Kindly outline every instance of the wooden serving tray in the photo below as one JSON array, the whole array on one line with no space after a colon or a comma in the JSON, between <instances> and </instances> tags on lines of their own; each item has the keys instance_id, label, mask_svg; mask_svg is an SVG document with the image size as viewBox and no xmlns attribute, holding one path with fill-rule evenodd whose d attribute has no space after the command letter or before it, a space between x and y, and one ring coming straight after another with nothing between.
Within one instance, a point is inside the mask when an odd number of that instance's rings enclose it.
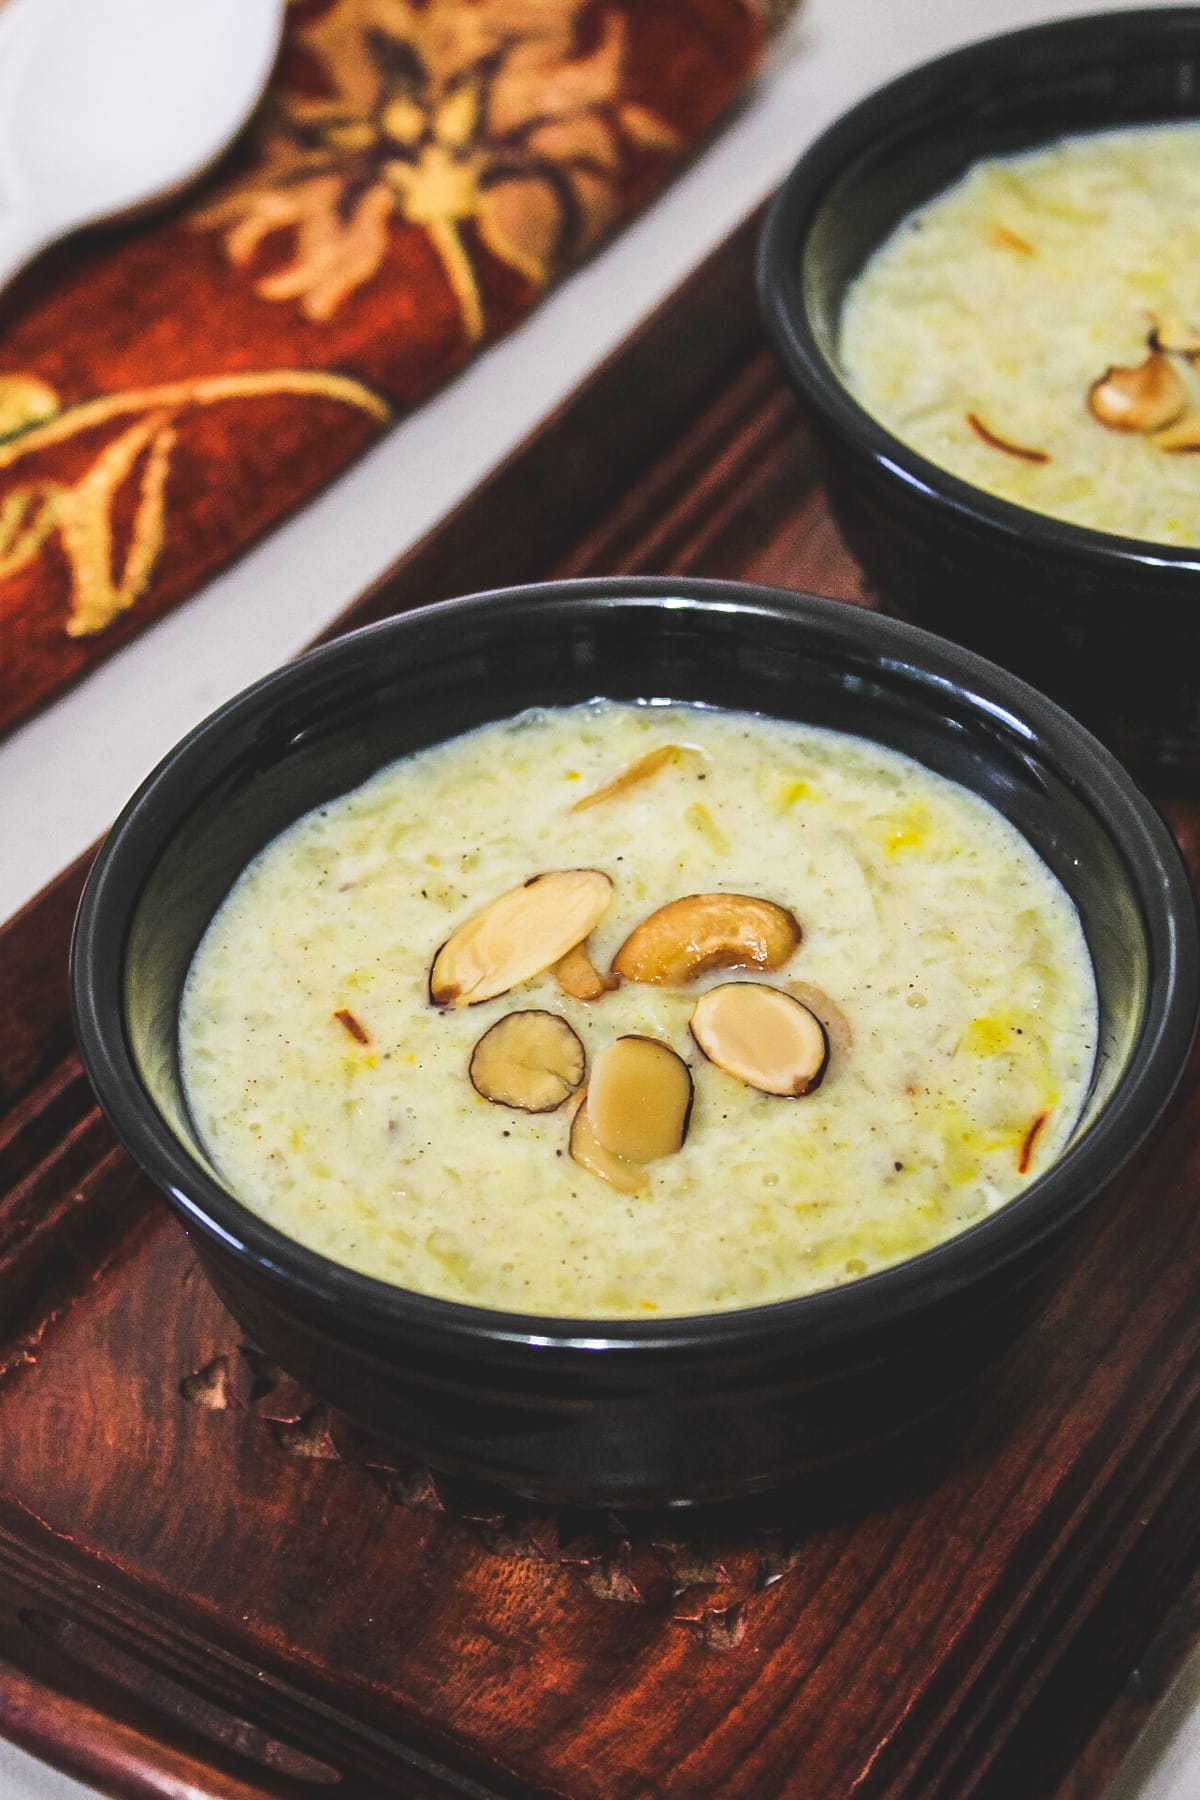
<instances>
[{"instance_id":1,"label":"wooden serving tray","mask_svg":"<svg viewBox=\"0 0 1200 1800\"><path fill-rule=\"evenodd\" d=\"M879 1463L733 1510L626 1518L510 1503L405 1465L316 1404L246 1344L207 1286L181 1229L106 1132L71 1049L64 967L83 865L65 874L0 934L0 1731L115 1794L140 1796L557 1797L561 1800L801 1796L805 1800L1093 1800L1155 1690L1128 1678L1154 1636L1163 1680L1194 1618L1200 1499L1198 1084L1195 1063L1154 1139L1099 1206L1070 1277L1047 1313L988 1382L901 1461ZM455 592L582 572L699 572L816 590L862 604L858 576L828 517L800 412L755 323L751 220L513 459L340 621L337 630ZM1190 841L1200 815L1181 802L1172 817Z\"/></svg>"}]
</instances>

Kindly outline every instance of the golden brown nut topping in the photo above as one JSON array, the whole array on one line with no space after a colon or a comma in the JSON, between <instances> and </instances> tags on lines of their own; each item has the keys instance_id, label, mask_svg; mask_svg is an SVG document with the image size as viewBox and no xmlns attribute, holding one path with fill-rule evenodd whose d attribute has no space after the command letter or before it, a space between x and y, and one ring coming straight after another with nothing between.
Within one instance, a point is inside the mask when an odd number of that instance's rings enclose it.
<instances>
[{"instance_id":1,"label":"golden brown nut topping","mask_svg":"<svg viewBox=\"0 0 1200 1800\"><path fill-rule=\"evenodd\" d=\"M525 884L502 895L458 929L437 953L430 973L430 1000L438 1006L469 1006L494 997L551 967L588 936L610 904L613 888L612 880L601 871L585 869L550 872L530 878Z\"/></svg>"},{"instance_id":2,"label":"golden brown nut topping","mask_svg":"<svg viewBox=\"0 0 1200 1800\"><path fill-rule=\"evenodd\" d=\"M585 944L579 944L554 966L554 974L563 993L582 1002L591 1003L620 986L620 976L615 974L603 975L594 967Z\"/></svg>"},{"instance_id":3,"label":"golden brown nut topping","mask_svg":"<svg viewBox=\"0 0 1200 1800\"><path fill-rule=\"evenodd\" d=\"M644 1166L625 1159L604 1148L597 1137L585 1102L577 1107L572 1121L569 1142L569 1152L574 1162L621 1192L636 1193L647 1187L648 1177Z\"/></svg>"},{"instance_id":4,"label":"golden brown nut topping","mask_svg":"<svg viewBox=\"0 0 1200 1800\"><path fill-rule=\"evenodd\" d=\"M557 1110L581 1084L585 1069L585 1053L581 1041L565 1019L548 1011L529 1009L508 1014L490 1027L476 1044L469 1067L471 1083L486 1100L534 1113Z\"/></svg>"},{"instance_id":5,"label":"golden brown nut topping","mask_svg":"<svg viewBox=\"0 0 1200 1800\"><path fill-rule=\"evenodd\" d=\"M1183 412L1188 400L1187 387L1178 371L1163 354L1152 351L1141 364L1134 367L1111 366L1088 390L1088 408L1098 421L1111 429L1134 432L1152 432L1170 424Z\"/></svg>"},{"instance_id":6,"label":"golden brown nut topping","mask_svg":"<svg viewBox=\"0 0 1200 1800\"><path fill-rule=\"evenodd\" d=\"M710 990L698 1000L691 1019L691 1033L707 1058L726 1072L757 1090L778 1096L797 1097L811 1092L822 1082L830 1051L824 1026L811 1010L786 992L753 983L727 983Z\"/></svg>"},{"instance_id":7,"label":"golden brown nut topping","mask_svg":"<svg viewBox=\"0 0 1200 1800\"><path fill-rule=\"evenodd\" d=\"M967 423L976 436L990 447L1020 460L1036 464L1047 464L1051 459L1048 453L1040 449L1021 445L996 433L974 412L968 411L965 416Z\"/></svg>"},{"instance_id":8,"label":"golden brown nut topping","mask_svg":"<svg viewBox=\"0 0 1200 1800\"><path fill-rule=\"evenodd\" d=\"M613 969L629 980L659 985L686 983L706 970L717 968L773 970L782 966L798 947L802 935L799 923L788 909L758 897L719 893L688 896L672 901L639 923L614 957Z\"/></svg>"},{"instance_id":9,"label":"golden brown nut topping","mask_svg":"<svg viewBox=\"0 0 1200 1800\"><path fill-rule=\"evenodd\" d=\"M631 1034L608 1044L594 1059L585 1105L599 1145L616 1156L637 1163L646 1163L678 1151L686 1138L694 1094L690 1072L683 1061L664 1041Z\"/></svg>"}]
</instances>

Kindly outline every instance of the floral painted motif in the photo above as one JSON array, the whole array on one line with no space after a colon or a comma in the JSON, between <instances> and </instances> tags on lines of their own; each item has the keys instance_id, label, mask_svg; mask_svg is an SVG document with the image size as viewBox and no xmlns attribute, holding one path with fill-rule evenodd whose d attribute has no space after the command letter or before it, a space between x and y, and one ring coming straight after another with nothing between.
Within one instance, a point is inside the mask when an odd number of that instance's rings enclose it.
<instances>
[{"instance_id":1,"label":"floral painted motif","mask_svg":"<svg viewBox=\"0 0 1200 1800\"><path fill-rule=\"evenodd\" d=\"M0 473L36 452L124 416L134 421L107 442L76 481L41 480L14 487L0 497L0 581L26 566L57 532L70 571L71 603L65 631L76 638L102 631L140 598L150 583L166 537L166 486L177 435L175 422L188 408L269 394L319 395L364 410L383 425L391 417L388 405L359 382L321 372L282 370L244 375L229 375L136 390L65 408L48 384L31 376L0 376ZM113 512L122 490L130 483L137 489L129 538L118 567L114 552Z\"/></svg>"},{"instance_id":2,"label":"floral painted motif","mask_svg":"<svg viewBox=\"0 0 1200 1800\"><path fill-rule=\"evenodd\" d=\"M652 111L622 96L628 33L621 13L591 9L593 28L585 40L582 25L590 0L425 0L339 0L294 35L323 69L331 92L324 98L278 89L263 124L258 168L194 217L197 228L219 230L232 263L247 267L278 232L288 234L289 255L255 282L256 293L272 302L294 301L309 320L325 321L382 267L393 221L421 228L435 250L455 297L467 341L479 342L488 327L476 260L482 248L541 290L616 222L622 157L630 144L669 153L680 148L676 133Z\"/></svg>"},{"instance_id":3,"label":"floral painted motif","mask_svg":"<svg viewBox=\"0 0 1200 1800\"><path fill-rule=\"evenodd\" d=\"M182 601L346 468L399 412L419 404L528 312L551 283L642 206L744 90L771 35L797 0L289 0L281 56L255 120L203 193L124 229L66 244L7 289L0 312L0 734Z\"/></svg>"}]
</instances>

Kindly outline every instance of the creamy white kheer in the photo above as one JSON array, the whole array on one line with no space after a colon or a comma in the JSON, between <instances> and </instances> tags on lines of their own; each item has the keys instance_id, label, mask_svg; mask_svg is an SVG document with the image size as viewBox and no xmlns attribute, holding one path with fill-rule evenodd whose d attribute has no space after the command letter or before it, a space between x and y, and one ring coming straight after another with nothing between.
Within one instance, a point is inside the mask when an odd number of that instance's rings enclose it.
<instances>
[{"instance_id":1,"label":"creamy white kheer","mask_svg":"<svg viewBox=\"0 0 1200 1800\"><path fill-rule=\"evenodd\" d=\"M1200 126L1136 128L1068 139L1032 153L981 162L955 185L908 217L877 251L849 293L842 320L840 359L850 387L862 404L908 445L957 476L1006 500L1094 529L1164 544L1200 546L1200 458L1200 383L1194 359L1200 352Z\"/></svg>"},{"instance_id":2,"label":"creamy white kheer","mask_svg":"<svg viewBox=\"0 0 1200 1800\"><path fill-rule=\"evenodd\" d=\"M852 736L702 708L596 704L529 713L410 757L296 823L251 863L211 923L187 979L180 1033L187 1096L199 1132L230 1191L290 1236L347 1265L408 1288L497 1308L608 1319L742 1307L840 1284L932 1246L1002 1205L1054 1159L1068 1139L1088 1084L1095 1045L1096 991L1079 920L1066 894L1018 832L979 798L899 755ZM535 941L558 919L561 945L581 926L598 997L576 999L546 967L471 1005L522 908ZM639 1164L629 1191L595 1170L576 1125L654 1093L654 1147L604 1138ZM768 963L688 971L708 937L688 896L774 944ZM528 1073L504 1049L513 1014L536 1014L538 1112L486 1097ZM803 1027L775 1045L784 1061L825 1046L785 1096L751 1085L776 1011ZM713 994L732 983L766 989L742 1043ZM637 1039L628 1069L613 1045ZM613 959L630 973L610 988Z\"/></svg>"}]
</instances>

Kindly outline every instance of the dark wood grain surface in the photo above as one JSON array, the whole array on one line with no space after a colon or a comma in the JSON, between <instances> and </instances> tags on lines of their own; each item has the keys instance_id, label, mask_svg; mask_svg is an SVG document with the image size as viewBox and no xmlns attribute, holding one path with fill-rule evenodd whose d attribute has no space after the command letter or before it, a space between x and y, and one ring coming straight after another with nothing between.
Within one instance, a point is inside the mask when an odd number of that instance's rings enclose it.
<instances>
[{"instance_id":1,"label":"dark wood grain surface","mask_svg":"<svg viewBox=\"0 0 1200 1800\"><path fill-rule=\"evenodd\" d=\"M1056 1301L989 1382L906 1454L735 1509L625 1519L507 1502L410 1467L322 1408L244 1341L203 1280L185 1237L106 1132L78 1070L65 1003L65 950L83 868L74 868L0 933L0 1731L115 1794L145 1796L553 1796L576 1800L722 1796L732 1800L1077 1800L1097 1794L1146 1706L1130 1675L1173 1608L1184 1615L1200 1546L1200 1356L1195 1299L1200 1254L1197 1064L1138 1163L1106 1195ZM755 325L749 226L434 534L370 592L338 629L455 592L590 571L721 574L865 600L825 507L803 421ZM1187 846L1200 839L1195 808L1176 801L1172 820ZM1187 1630L1159 1658L1164 1682Z\"/></svg>"}]
</instances>

